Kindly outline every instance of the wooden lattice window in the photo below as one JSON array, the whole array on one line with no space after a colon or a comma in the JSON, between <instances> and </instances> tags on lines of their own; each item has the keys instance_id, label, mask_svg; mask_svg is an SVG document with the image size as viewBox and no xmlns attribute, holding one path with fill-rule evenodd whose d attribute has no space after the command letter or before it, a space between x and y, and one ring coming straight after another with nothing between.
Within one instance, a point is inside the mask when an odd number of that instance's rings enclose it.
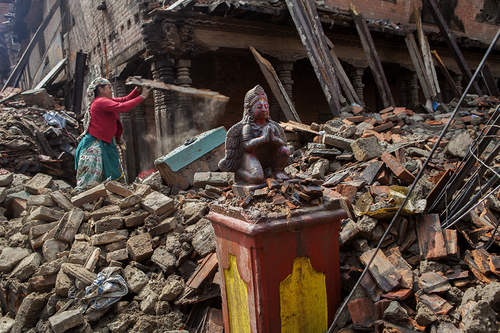
<instances>
[{"instance_id":1,"label":"wooden lattice window","mask_svg":"<svg viewBox=\"0 0 500 333\"><path fill-rule=\"evenodd\" d=\"M484 0L484 3L483 8L480 12L476 17L476 21L489 23L494 24L499 24L500 22L500 0Z\"/></svg>"}]
</instances>

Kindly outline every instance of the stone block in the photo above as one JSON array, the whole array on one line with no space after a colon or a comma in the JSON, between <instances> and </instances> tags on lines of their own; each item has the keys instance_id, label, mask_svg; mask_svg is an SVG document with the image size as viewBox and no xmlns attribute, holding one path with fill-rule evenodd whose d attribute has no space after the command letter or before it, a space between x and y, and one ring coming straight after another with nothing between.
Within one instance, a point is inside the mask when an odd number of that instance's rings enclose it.
<instances>
[{"instance_id":1,"label":"stone block","mask_svg":"<svg viewBox=\"0 0 500 333\"><path fill-rule=\"evenodd\" d=\"M106 257L106 261L109 262L113 261L111 260L120 261L126 260L129 258L129 254L127 249L125 248L111 252L107 253Z\"/></svg>"},{"instance_id":2,"label":"stone block","mask_svg":"<svg viewBox=\"0 0 500 333\"><path fill-rule=\"evenodd\" d=\"M20 217L23 212L26 211L27 207L27 206L26 202L28 201L19 198L15 198L11 200L10 205L10 209L12 216L16 217Z\"/></svg>"},{"instance_id":3,"label":"stone block","mask_svg":"<svg viewBox=\"0 0 500 333\"><path fill-rule=\"evenodd\" d=\"M139 293L142 288L148 283L149 279L147 275L142 271L134 266L128 265L124 270L124 277L126 281L129 286L130 291L134 293Z\"/></svg>"},{"instance_id":4,"label":"stone block","mask_svg":"<svg viewBox=\"0 0 500 333\"><path fill-rule=\"evenodd\" d=\"M93 188L83 192L71 198L71 201L74 206L80 207L82 204L89 203L93 202L93 201L102 197L107 197L108 195L105 187L104 184L99 184Z\"/></svg>"},{"instance_id":5,"label":"stone block","mask_svg":"<svg viewBox=\"0 0 500 333\"><path fill-rule=\"evenodd\" d=\"M169 217L161 222L161 223L153 227L149 230L149 234L153 237L167 233L175 227L177 223L177 218L175 217Z\"/></svg>"},{"instance_id":6,"label":"stone block","mask_svg":"<svg viewBox=\"0 0 500 333\"><path fill-rule=\"evenodd\" d=\"M48 195L30 195L32 196L28 197L27 204L33 206L47 206L51 207L56 206L56 202Z\"/></svg>"},{"instance_id":7,"label":"stone block","mask_svg":"<svg viewBox=\"0 0 500 333\"><path fill-rule=\"evenodd\" d=\"M198 172L194 174L194 182L193 186L196 188L205 188L206 185L209 185L217 187L226 187L232 185L234 182L234 173L230 172Z\"/></svg>"},{"instance_id":8,"label":"stone block","mask_svg":"<svg viewBox=\"0 0 500 333\"><path fill-rule=\"evenodd\" d=\"M354 141L351 146L353 152L356 159L361 162L370 160L371 159L380 157L384 151L382 147L379 145L376 137L371 137L367 138L361 138Z\"/></svg>"},{"instance_id":9,"label":"stone block","mask_svg":"<svg viewBox=\"0 0 500 333\"><path fill-rule=\"evenodd\" d=\"M174 271L176 267L177 257L173 254L169 252L168 251L165 246L161 246L157 248L156 248L151 258L152 261L156 264L163 270L166 275L170 274Z\"/></svg>"},{"instance_id":10,"label":"stone block","mask_svg":"<svg viewBox=\"0 0 500 333\"><path fill-rule=\"evenodd\" d=\"M144 198L141 204L142 207L152 214L160 215L164 213L173 208L175 204L174 200L166 196L159 192L155 191L148 195Z\"/></svg>"},{"instance_id":11,"label":"stone block","mask_svg":"<svg viewBox=\"0 0 500 333\"><path fill-rule=\"evenodd\" d=\"M124 223L126 228L137 226L143 224L145 220L150 214L149 212L143 210L139 210L134 212L129 215L124 217Z\"/></svg>"},{"instance_id":12,"label":"stone block","mask_svg":"<svg viewBox=\"0 0 500 333\"><path fill-rule=\"evenodd\" d=\"M34 252L27 256L20 262L17 265L12 271L9 278L16 278L23 282L33 275L40 265L42 261L42 256L38 252Z\"/></svg>"},{"instance_id":13,"label":"stone block","mask_svg":"<svg viewBox=\"0 0 500 333\"><path fill-rule=\"evenodd\" d=\"M89 258L96 248L96 247L91 245L89 242L83 241L75 241L72 245L70 252L68 256L68 262L71 263L83 265L85 264L88 258Z\"/></svg>"},{"instance_id":14,"label":"stone block","mask_svg":"<svg viewBox=\"0 0 500 333\"><path fill-rule=\"evenodd\" d=\"M31 252L27 249L19 247L7 247L2 250L0 257L0 272L7 272L11 271L13 267L23 260L25 258L30 255Z\"/></svg>"},{"instance_id":15,"label":"stone block","mask_svg":"<svg viewBox=\"0 0 500 333\"><path fill-rule=\"evenodd\" d=\"M196 252L202 257L206 256L208 254L214 251L216 247L214 230L211 223L207 223L201 228L193 235L192 244Z\"/></svg>"},{"instance_id":16,"label":"stone block","mask_svg":"<svg viewBox=\"0 0 500 333\"><path fill-rule=\"evenodd\" d=\"M71 211L74 207L70 200L60 191L55 191L51 193L50 194L51 198L57 203L57 205L67 211Z\"/></svg>"},{"instance_id":17,"label":"stone block","mask_svg":"<svg viewBox=\"0 0 500 333\"><path fill-rule=\"evenodd\" d=\"M124 209L135 206L135 205L139 204L142 200L142 195L138 194L133 194L129 196L120 201L119 205L118 205L120 209Z\"/></svg>"},{"instance_id":18,"label":"stone block","mask_svg":"<svg viewBox=\"0 0 500 333\"><path fill-rule=\"evenodd\" d=\"M40 318L40 314L45 306L47 301L48 294L30 293L23 300L20 306L16 315L15 322L11 329L10 333L20 333L33 326Z\"/></svg>"},{"instance_id":19,"label":"stone block","mask_svg":"<svg viewBox=\"0 0 500 333\"><path fill-rule=\"evenodd\" d=\"M107 244L119 241L128 237L128 230L118 230L116 231L112 231L104 232L104 233L91 236L91 241L90 239L91 244L95 246Z\"/></svg>"},{"instance_id":20,"label":"stone block","mask_svg":"<svg viewBox=\"0 0 500 333\"><path fill-rule=\"evenodd\" d=\"M29 216L30 221L31 220L44 220L49 222L54 221L60 220L63 216L64 214L65 213L60 211L42 206L41 206L32 211L32 212Z\"/></svg>"},{"instance_id":21,"label":"stone block","mask_svg":"<svg viewBox=\"0 0 500 333\"><path fill-rule=\"evenodd\" d=\"M136 236L130 237L127 242L127 248L131 259L135 261L140 262L147 259L151 257L153 253L153 250L151 242L151 237L149 233L143 233Z\"/></svg>"},{"instance_id":22,"label":"stone block","mask_svg":"<svg viewBox=\"0 0 500 333\"><path fill-rule=\"evenodd\" d=\"M49 187L50 184L52 180L52 176L47 175L42 173L37 173L33 178L25 183L24 188L28 193L36 195L41 194L39 190Z\"/></svg>"},{"instance_id":23,"label":"stone block","mask_svg":"<svg viewBox=\"0 0 500 333\"><path fill-rule=\"evenodd\" d=\"M0 174L0 185L1 187L5 187L9 185L13 182L14 176L14 174L9 172L9 173L4 174Z\"/></svg>"},{"instance_id":24,"label":"stone block","mask_svg":"<svg viewBox=\"0 0 500 333\"><path fill-rule=\"evenodd\" d=\"M43 243L42 250L43 255L46 261L49 262L53 261L57 259L58 259L58 254L66 249L67 245L67 244L62 241L54 239L48 239Z\"/></svg>"},{"instance_id":25,"label":"stone block","mask_svg":"<svg viewBox=\"0 0 500 333\"><path fill-rule=\"evenodd\" d=\"M52 96L48 94L45 88L40 89L35 89L24 91L21 95L27 106L30 107L36 106L44 109L48 109L53 108L54 104L54 100Z\"/></svg>"},{"instance_id":26,"label":"stone block","mask_svg":"<svg viewBox=\"0 0 500 333\"><path fill-rule=\"evenodd\" d=\"M69 243L73 242L75 236L79 229L81 224L84 220L85 214L80 208L75 208L71 211L66 213L60 221L56 228L54 236L55 239L63 241Z\"/></svg>"},{"instance_id":27,"label":"stone block","mask_svg":"<svg viewBox=\"0 0 500 333\"><path fill-rule=\"evenodd\" d=\"M57 294L63 297L68 297L68 293L70 289L74 284L74 280L67 274L62 270L60 270L57 274L55 288L56 295Z\"/></svg>"},{"instance_id":28,"label":"stone block","mask_svg":"<svg viewBox=\"0 0 500 333\"><path fill-rule=\"evenodd\" d=\"M6 198L7 194L7 188L5 187L0 187L0 203L3 203Z\"/></svg>"},{"instance_id":29,"label":"stone block","mask_svg":"<svg viewBox=\"0 0 500 333\"><path fill-rule=\"evenodd\" d=\"M83 315L82 315L80 310L76 309L77 310L70 310L57 313L48 319L50 326L55 333L61 333L65 332L70 329L79 325L83 324L85 320Z\"/></svg>"},{"instance_id":30,"label":"stone block","mask_svg":"<svg viewBox=\"0 0 500 333\"><path fill-rule=\"evenodd\" d=\"M323 137L323 143L329 145L333 147L340 148L345 150L352 151L351 145L354 143L354 140L348 139L333 135L327 134L326 133Z\"/></svg>"},{"instance_id":31,"label":"stone block","mask_svg":"<svg viewBox=\"0 0 500 333\"><path fill-rule=\"evenodd\" d=\"M146 196L152 192L151 186L144 184L134 184L135 188L135 190L134 194L141 195L139 196L144 197Z\"/></svg>"},{"instance_id":32,"label":"stone block","mask_svg":"<svg viewBox=\"0 0 500 333\"><path fill-rule=\"evenodd\" d=\"M96 221L101 219L107 216L118 214L120 212L120 208L118 206L114 205L109 205L111 206L105 206L101 208L96 210L89 214L89 218L91 218L95 220Z\"/></svg>"},{"instance_id":33,"label":"stone block","mask_svg":"<svg viewBox=\"0 0 500 333\"><path fill-rule=\"evenodd\" d=\"M97 233L101 233L107 231L121 229L123 226L123 219L120 217L106 217L96 222L95 223L95 232Z\"/></svg>"},{"instance_id":34,"label":"stone block","mask_svg":"<svg viewBox=\"0 0 500 333\"><path fill-rule=\"evenodd\" d=\"M117 194L123 197L127 197L133 194L133 191L127 188L121 184L117 181L111 181L106 184L106 190L107 190L115 194Z\"/></svg>"},{"instance_id":35,"label":"stone block","mask_svg":"<svg viewBox=\"0 0 500 333\"><path fill-rule=\"evenodd\" d=\"M184 289L184 285L183 284L180 277L176 275L170 275L167 279L166 283L161 292L159 299L161 301L171 301L173 300L182 293Z\"/></svg>"},{"instance_id":36,"label":"stone block","mask_svg":"<svg viewBox=\"0 0 500 333\"><path fill-rule=\"evenodd\" d=\"M123 240L116 242L104 245L106 251L109 252L111 252L126 248L127 241L126 240Z\"/></svg>"},{"instance_id":37,"label":"stone block","mask_svg":"<svg viewBox=\"0 0 500 333\"><path fill-rule=\"evenodd\" d=\"M28 281L33 288L34 289L39 292L48 292L52 290L55 286L57 278L57 274L52 274L54 275L44 276L35 276L31 277ZM0 332L1 333L1 329Z\"/></svg>"}]
</instances>

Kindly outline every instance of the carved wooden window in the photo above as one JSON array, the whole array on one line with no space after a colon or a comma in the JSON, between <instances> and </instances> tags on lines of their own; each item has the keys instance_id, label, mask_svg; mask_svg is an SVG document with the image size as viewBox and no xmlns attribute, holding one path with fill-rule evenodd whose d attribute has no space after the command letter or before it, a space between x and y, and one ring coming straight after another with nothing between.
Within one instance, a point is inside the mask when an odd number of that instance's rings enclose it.
<instances>
[{"instance_id":1,"label":"carved wooden window","mask_svg":"<svg viewBox=\"0 0 500 333\"><path fill-rule=\"evenodd\" d=\"M476 21L494 24L499 24L500 22L500 0L484 0L483 9L478 13L476 17Z\"/></svg>"}]
</instances>

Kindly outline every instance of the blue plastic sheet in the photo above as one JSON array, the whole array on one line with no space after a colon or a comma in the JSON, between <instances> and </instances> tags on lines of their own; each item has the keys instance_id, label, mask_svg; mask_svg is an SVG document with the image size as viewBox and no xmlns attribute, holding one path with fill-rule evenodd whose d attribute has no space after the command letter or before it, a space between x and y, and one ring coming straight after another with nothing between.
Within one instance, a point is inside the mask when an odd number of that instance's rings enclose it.
<instances>
[{"instance_id":1,"label":"blue plastic sheet","mask_svg":"<svg viewBox=\"0 0 500 333\"><path fill-rule=\"evenodd\" d=\"M53 111L47 111L43 116L45 120L49 125L54 126L61 128L64 128L66 125L66 119L62 116Z\"/></svg>"}]
</instances>

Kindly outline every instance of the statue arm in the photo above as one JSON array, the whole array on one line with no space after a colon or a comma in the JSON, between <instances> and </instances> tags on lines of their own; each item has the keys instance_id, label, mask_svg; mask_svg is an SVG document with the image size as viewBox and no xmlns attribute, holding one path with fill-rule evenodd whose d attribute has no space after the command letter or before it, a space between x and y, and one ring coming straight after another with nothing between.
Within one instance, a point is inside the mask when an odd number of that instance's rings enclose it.
<instances>
[{"instance_id":1,"label":"statue arm","mask_svg":"<svg viewBox=\"0 0 500 333\"><path fill-rule=\"evenodd\" d=\"M253 150L261 145L270 141L271 129L268 127L265 128L262 136L255 138L253 138L253 131L251 125L246 124L243 128L242 133L243 140L242 147L245 152L252 152Z\"/></svg>"}]
</instances>

